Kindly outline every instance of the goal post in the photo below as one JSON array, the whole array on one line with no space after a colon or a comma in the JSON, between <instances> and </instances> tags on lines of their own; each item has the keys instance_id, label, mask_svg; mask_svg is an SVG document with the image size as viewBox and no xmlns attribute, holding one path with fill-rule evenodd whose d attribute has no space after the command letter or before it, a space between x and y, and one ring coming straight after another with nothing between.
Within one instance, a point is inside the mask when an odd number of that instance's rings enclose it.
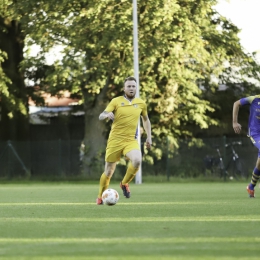
<instances>
[{"instance_id":1,"label":"goal post","mask_svg":"<svg viewBox=\"0 0 260 260\"><path fill-rule=\"evenodd\" d=\"M138 97L140 96L139 91L139 71L138 44L138 28L137 9L137 0L133 0L133 35L134 55L134 77L136 78L137 88L136 93L136 97ZM142 182L142 163L135 177L135 183L137 184L141 184ZM140 150L141 148L141 139L140 124L140 120L139 118L138 129L138 142L140 146Z\"/></svg>"}]
</instances>

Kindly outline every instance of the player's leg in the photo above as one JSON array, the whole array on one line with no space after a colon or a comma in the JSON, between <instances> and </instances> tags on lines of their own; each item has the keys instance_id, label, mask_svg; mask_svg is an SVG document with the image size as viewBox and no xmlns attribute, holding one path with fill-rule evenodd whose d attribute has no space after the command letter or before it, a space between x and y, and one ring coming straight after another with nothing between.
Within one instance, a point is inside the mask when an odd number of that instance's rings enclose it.
<instances>
[{"instance_id":1,"label":"player's leg","mask_svg":"<svg viewBox=\"0 0 260 260\"><path fill-rule=\"evenodd\" d=\"M102 194L108 187L110 182L110 180L115 170L116 166L116 162L112 163L110 162L106 162L105 167L104 173L101 175L100 180L99 189L98 198L100 198L101 200Z\"/></svg>"},{"instance_id":2,"label":"player's leg","mask_svg":"<svg viewBox=\"0 0 260 260\"><path fill-rule=\"evenodd\" d=\"M121 183L120 182L120 187L122 188L124 196L127 198L130 198L130 191L129 184L133 179L138 171L139 170L142 158L142 155L140 150L138 150L134 149L134 150L129 151L126 155L129 159L128 167L125 175Z\"/></svg>"},{"instance_id":3,"label":"player's leg","mask_svg":"<svg viewBox=\"0 0 260 260\"><path fill-rule=\"evenodd\" d=\"M129 152L126 155L129 159L128 167L125 175L122 181L122 184L130 183L132 181L140 167L141 162L142 158L142 155L140 150L133 150Z\"/></svg>"},{"instance_id":4,"label":"player's leg","mask_svg":"<svg viewBox=\"0 0 260 260\"><path fill-rule=\"evenodd\" d=\"M107 147L106 152L105 160L106 160L104 172L101 176L100 179L98 197L96 201L96 202L98 205L103 204L102 201L102 193L108 188L110 181L111 178L115 170L117 161L119 160L122 152L122 149L117 149L115 150L113 145Z\"/></svg>"},{"instance_id":5,"label":"player's leg","mask_svg":"<svg viewBox=\"0 0 260 260\"><path fill-rule=\"evenodd\" d=\"M247 186L247 190L250 197L255 197L254 194L254 189L260 177L260 155L259 153L258 158L256 164L256 166L253 171L251 181L249 185Z\"/></svg>"},{"instance_id":6,"label":"player's leg","mask_svg":"<svg viewBox=\"0 0 260 260\"><path fill-rule=\"evenodd\" d=\"M260 141L260 137L256 136L258 137L251 138L253 137L250 137L252 142L259 150L258 154L258 158L256 162L256 165L253 171L251 181L249 185L248 184L247 189L249 196L249 197L254 198L254 189L260 177Z\"/></svg>"}]
</instances>

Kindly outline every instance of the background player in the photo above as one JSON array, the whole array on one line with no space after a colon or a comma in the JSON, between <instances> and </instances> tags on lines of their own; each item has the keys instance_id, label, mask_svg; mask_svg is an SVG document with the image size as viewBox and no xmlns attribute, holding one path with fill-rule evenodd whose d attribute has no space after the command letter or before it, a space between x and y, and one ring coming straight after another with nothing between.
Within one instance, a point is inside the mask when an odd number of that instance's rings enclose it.
<instances>
[{"instance_id":1,"label":"background player","mask_svg":"<svg viewBox=\"0 0 260 260\"><path fill-rule=\"evenodd\" d=\"M99 120L103 120L107 118L113 121L112 127L109 136L106 149L105 161L105 169L100 178L99 192L96 202L99 205L103 204L101 196L104 190L108 188L111 178L115 170L117 163L122 155L126 156L129 160L127 171L120 185L126 198L130 198L130 193L129 184L135 176L140 166L142 159L142 155L140 150L140 146L137 140L137 129L140 116L142 117L143 125L147 135L146 145L149 150L152 144L151 133L151 125L148 116L146 103L141 99L135 97L136 91L136 79L133 77L129 77L125 79L124 86L124 95L113 99L111 101L103 112L99 115Z\"/></svg>"},{"instance_id":2,"label":"background player","mask_svg":"<svg viewBox=\"0 0 260 260\"><path fill-rule=\"evenodd\" d=\"M238 122L238 119L239 107L245 105L250 105L250 114L248 122L248 135L250 138L252 142L258 149L258 158L256 162L256 165L253 171L252 178L250 183L247 187L247 190L250 198L254 198L254 188L260 176L260 95L255 95L257 96L251 96L243 98L235 102L233 106L233 128L235 132L235 133L239 134L241 131L241 126Z\"/></svg>"}]
</instances>

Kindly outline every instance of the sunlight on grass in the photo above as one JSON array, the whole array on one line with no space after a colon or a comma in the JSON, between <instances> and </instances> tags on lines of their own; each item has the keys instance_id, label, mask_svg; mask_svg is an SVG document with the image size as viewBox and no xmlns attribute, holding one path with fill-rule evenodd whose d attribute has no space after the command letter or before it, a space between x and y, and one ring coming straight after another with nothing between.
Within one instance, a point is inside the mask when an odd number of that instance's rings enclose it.
<instances>
[{"instance_id":1,"label":"sunlight on grass","mask_svg":"<svg viewBox=\"0 0 260 260\"><path fill-rule=\"evenodd\" d=\"M30 260L87 260L111 260L120 259L127 260L139 260L140 258L122 255L121 256L115 255L111 255L104 257L87 256L87 258L85 257L76 256L70 257L63 256L61 257L57 256L53 257L40 257L42 256L34 257L30 257ZM185 257L185 260L205 260L203 259L210 260L214 260L218 259L225 260L259 260L259 257L249 257L251 258L245 257L238 257L240 258L234 257L223 257L219 258L217 257L213 257L209 255L205 255L204 257L198 257L194 256L188 257L190 256ZM157 256L150 256L146 257L142 255L141 260L183 260L184 258L183 257L173 256L161 256L155 255ZM4 257L0 259L3 260L26 260L29 258L21 257Z\"/></svg>"},{"instance_id":2,"label":"sunlight on grass","mask_svg":"<svg viewBox=\"0 0 260 260\"><path fill-rule=\"evenodd\" d=\"M103 222L107 223L112 222L251 222L260 222L260 216L256 215L251 215L249 216L220 216L202 217L204 216L198 217L194 216L190 217L147 217L138 218L138 217L129 218L123 217L125 218L117 218L119 217L113 218L88 218L90 217L84 218L43 218L45 217L39 218L30 218L22 217L18 218L12 217L4 218L0 218L0 222L57 222Z\"/></svg>"},{"instance_id":3,"label":"sunlight on grass","mask_svg":"<svg viewBox=\"0 0 260 260\"><path fill-rule=\"evenodd\" d=\"M42 184L0 185L0 260L7 260L113 260L171 260L175 259L196 260L243 260L247 259L254 260L259 259L260 251L259 247L260 237L258 230L258 225L260 221L260 210L257 199L248 199L244 183L195 183L176 184L168 183L137 185L131 185L132 198L128 200L121 196L118 204L112 207L95 205L95 201L98 185L90 184Z\"/></svg>"},{"instance_id":4,"label":"sunlight on grass","mask_svg":"<svg viewBox=\"0 0 260 260\"><path fill-rule=\"evenodd\" d=\"M123 242L121 237L119 238L0 238L0 244L7 243L34 243L32 244L41 243L103 243L107 244L122 243L153 243L157 244L166 243L207 243L221 243L225 242L236 243L260 242L260 237L226 237L222 238L218 237L195 237L191 238L183 237L161 238L140 238L132 237L124 238Z\"/></svg>"}]
</instances>

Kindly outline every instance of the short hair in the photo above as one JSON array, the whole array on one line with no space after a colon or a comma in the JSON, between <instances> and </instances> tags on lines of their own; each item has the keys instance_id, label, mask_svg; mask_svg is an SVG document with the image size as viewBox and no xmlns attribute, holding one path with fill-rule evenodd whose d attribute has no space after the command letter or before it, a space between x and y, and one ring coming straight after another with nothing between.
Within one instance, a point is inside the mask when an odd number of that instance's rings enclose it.
<instances>
[{"instance_id":1,"label":"short hair","mask_svg":"<svg viewBox=\"0 0 260 260\"><path fill-rule=\"evenodd\" d=\"M136 79L134 78L136 77L131 76L126 78L125 77L124 83L127 81L135 81L137 83Z\"/></svg>"}]
</instances>

